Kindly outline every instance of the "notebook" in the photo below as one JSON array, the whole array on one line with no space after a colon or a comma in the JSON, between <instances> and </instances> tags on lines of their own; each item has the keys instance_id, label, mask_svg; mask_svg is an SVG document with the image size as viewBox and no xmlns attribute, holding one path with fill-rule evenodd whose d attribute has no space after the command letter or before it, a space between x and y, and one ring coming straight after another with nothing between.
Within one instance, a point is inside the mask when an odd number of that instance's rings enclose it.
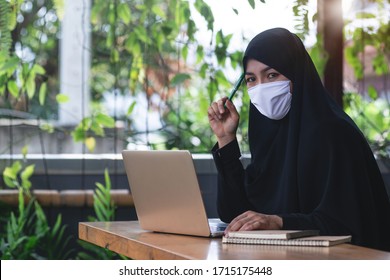
<instances>
[{"instance_id":1,"label":"notebook","mask_svg":"<svg viewBox=\"0 0 390 280\"><path fill-rule=\"evenodd\" d=\"M267 245L300 246L308 246L323 247L327 247L348 242L352 241L351 240L351 236L350 235L346 236L311 236L298 238L286 239L272 239L252 238L232 237L224 236L222 240L223 243L246 244L257 245Z\"/></svg>"},{"instance_id":2,"label":"notebook","mask_svg":"<svg viewBox=\"0 0 390 280\"><path fill-rule=\"evenodd\" d=\"M227 237L243 238L250 239L290 239L302 237L313 236L319 235L319 231L317 230L255 230L251 231L232 231L227 233Z\"/></svg>"},{"instance_id":3,"label":"notebook","mask_svg":"<svg viewBox=\"0 0 390 280\"><path fill-rule=\"evenodd\" d=\"M142 229L158 232L181 234L208 237L213 237L222 236L227 224L221 222L218 218L208 219L205 208L191 154L189 151L181 150L159 151L140 151L124 150L122 153L123 160L138 219Z\"/></svg>"}]
</instances>

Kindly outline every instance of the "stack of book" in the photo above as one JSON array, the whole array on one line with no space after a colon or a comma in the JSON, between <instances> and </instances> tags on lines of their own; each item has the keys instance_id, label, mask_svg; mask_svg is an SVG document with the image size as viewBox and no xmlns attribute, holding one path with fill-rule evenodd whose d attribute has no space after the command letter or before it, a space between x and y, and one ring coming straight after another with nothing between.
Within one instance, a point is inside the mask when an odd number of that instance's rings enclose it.
<instances>
[{"instance_id":1,"label":"stack of book","mask_svg":"<svg viewBox=\"0 0 390 280\"><path fill-rule=\"evenodd\" d=\"M279 245L302 246L319 246L326 247L348 242L351 242L351 236L321 236L317 230L256 230L252 231L244 231L228 232L222 239L222 243L248 244L271 245Z\"/></svg>"}]
</instances>

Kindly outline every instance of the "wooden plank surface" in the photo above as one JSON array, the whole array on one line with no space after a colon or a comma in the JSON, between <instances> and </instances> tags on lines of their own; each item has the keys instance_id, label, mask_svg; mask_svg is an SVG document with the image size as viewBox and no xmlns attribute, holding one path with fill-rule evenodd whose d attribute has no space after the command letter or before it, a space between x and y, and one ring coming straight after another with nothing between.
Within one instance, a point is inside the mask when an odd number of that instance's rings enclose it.
<instances>
[{"instance_id":1,"label":"wooden plank surface","mask_svg":"<svg viewBox=\"0 0 390 280\"><path fill-rule=\"evenodd\" d=\"M166 259L170 260L181 259L241 259L239 260L250 259L285 260L294 259L313 259L317 260L328 259L385 259L390 260L390 252L386 252L348 244L343 244L330 247L314 247L280 246L247 245L233 244L222 244L221 238L207 238L170 234L149 232L140 229L138 221L128 221L124 222L83 222L79 223L79 238L86 241L113 251L133 259L147 260L148 259Z\"/></svg>"}]
</instances>

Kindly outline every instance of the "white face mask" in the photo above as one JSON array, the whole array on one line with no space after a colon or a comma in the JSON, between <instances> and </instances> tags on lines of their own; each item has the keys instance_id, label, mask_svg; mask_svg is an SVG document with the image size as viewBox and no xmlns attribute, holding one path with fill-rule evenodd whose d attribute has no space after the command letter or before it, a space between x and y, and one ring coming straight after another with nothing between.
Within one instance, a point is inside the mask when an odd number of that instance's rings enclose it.
<instances>
[{"instance_id":1,"label":"white face mask","mask_svg":"<svg viewBox=\"0 0 390 280\"><path fill-rule=\"evenodd\" d=\"M280 81L259 84L248 89L248 93L251 101L256 107L260 113L271 119L279 120L286 116L290 109L291 105L291 101L292 95L290 92L290 80Z\"/></svg>"}]
</instances>

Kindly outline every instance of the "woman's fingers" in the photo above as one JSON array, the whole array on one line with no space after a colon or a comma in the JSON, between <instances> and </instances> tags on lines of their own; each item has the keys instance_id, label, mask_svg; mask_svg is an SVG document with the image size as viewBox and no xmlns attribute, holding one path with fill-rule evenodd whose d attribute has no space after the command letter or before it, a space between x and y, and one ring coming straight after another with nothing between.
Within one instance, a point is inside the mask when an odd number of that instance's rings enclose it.
<instances>
[{"instance_id":1,"label":"woman's fingers","mask_svg":"<svg viewBox=\"0 0 390 280\"><path fill-rule=\"evenodd\" d=\"M280 217L273 215L267 215L259 213L252 211L247 211L233 219L226 229L225 233L230 231L257 230L264 229L262 230L278 229L282 229L282 220Z\"/></svg>"}]
</instances>

